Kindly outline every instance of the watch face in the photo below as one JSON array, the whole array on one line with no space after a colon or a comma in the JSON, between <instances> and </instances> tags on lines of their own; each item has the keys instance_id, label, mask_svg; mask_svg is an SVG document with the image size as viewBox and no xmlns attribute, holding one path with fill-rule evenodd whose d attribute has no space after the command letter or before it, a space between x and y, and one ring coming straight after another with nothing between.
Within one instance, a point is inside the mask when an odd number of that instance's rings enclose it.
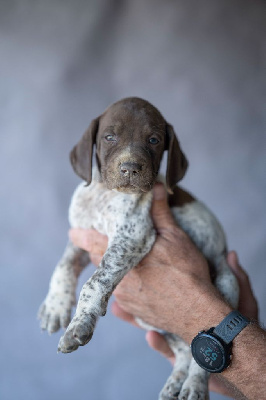
<instances>
[{"instance_id":1,"label":"watch face","mask_svg":"<svg viewBox=\"0 0 266 400\"><path fill-rule=\"evenodd\" d=\"M193 339L191 346L192 354L194 358L199 365L206 370L210 372L221 372L226 368L228 364L228 360L226 356L227 353L222 345L219 340L207 333L201 333Z\"/></svg>"}]
</instances>

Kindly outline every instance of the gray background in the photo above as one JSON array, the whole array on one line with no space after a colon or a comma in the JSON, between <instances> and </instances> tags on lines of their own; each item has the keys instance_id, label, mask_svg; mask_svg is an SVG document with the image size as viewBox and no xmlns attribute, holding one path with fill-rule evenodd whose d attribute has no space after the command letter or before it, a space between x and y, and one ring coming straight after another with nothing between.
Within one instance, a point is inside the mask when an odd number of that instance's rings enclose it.
<instances>
[{"instance_id":1,"label":"gray background","mask_svg":"<svg viewBox=\"0 0 266 400\"><path fill-rule=\"evenodd\" d=\"M147 347L143 332L116 319L110 312L101 320L91 343L71 355L57 355L56 350L60 333L52 336L40 332L36 317L37 310L47 291L50 276L67 240L67 209L73 189L79 181L72 171L68 159L68 153L93 118L102 112L110 103L126 96L138 95L154 103L174 126L190 162L190 169L182 184L207 203L220 219L228 235L229 248L237 250L242 263L248 271L260 305L261 321L266 323L265 261L266 257L265 234L265 171L266 149L264 102L263 55L265 2L256 0L251 1L193 0L182 1L164 0L107 1L101 0L6 1L0 0L1 130L0 162L1 166L1 305L0 398L4 400L19 399L112 400L155 399L170 370L168 362ZM94 270L91 266L80 278L83 283ZM212 395L212 399L222 399L217 395Z\"/></svg>"}]
</instances>

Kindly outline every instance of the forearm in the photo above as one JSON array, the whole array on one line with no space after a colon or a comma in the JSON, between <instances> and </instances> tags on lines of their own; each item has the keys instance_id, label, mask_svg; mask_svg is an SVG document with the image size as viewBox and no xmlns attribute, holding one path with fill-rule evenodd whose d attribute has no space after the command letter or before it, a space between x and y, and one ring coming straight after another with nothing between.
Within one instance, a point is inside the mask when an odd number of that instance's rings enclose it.
<instances>
[{"instance_id":1,"label":"forearm","mask_svg":"<svg viewBox=\"0 0 266 400\"><path fill-rule=\"evenodd\" d=\"M247 327L234 339L232 352L233 356L231 364L221 375L221 379L228 382L242 392L244 396L243 398L248 400L261 399L265 398L266 380L266 332L257 325L252 323Z\"/></svg>"},{"instance_id":2,"label":"forearm","mask_svg":"<svg viewBox=\"0 0 266 400\"><path fill-rule=\"evenodd\" d=\"M220 374L214 374L218 377L229 387L235 391L235 398L239 399L258 400L265 398L266 380L266 332L255 323L251 323L233 340L232 359L230 366ZM203 330L207 330L218 325L232 309L214 290L213 294L209 291L205 293L203 288L202 293L198 298L194 308L187 312L187 318L186 331L183 331L183 337L189 344L199 331ZM178 321L172 317L171 329L175 333L179 333ZM184 301L184 307L186 307L186 301Z\"/></svg>"},{"instance_id":3,"label":"forearm","mask_svg":"<svg viewBox=\"0 0 266 400\"><path fill-rule=\"evenodd\" d=\"M220 374L215 374L229 387L235 392L235 399L259 400L265 398L266 380L266 332L255 323L251 323L233 340L232 359L230 366ZM205 330L211 327L218 325L227 314L231 311L226 304L224 305L218 301L214 300L210 306L210 310L206 310L207 319L202 318L197 319L196 324L202 325L197 330ZM215 314L211 312L211 309L215 310Z\"/></svg>"}]
</instances>

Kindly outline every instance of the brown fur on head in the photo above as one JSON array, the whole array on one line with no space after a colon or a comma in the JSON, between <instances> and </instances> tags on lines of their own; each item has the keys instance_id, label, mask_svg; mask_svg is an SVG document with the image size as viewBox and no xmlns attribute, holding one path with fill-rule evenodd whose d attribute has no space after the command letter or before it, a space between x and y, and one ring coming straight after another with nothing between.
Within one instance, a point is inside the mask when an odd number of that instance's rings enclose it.
<instances>
[{"instance_id":1,"label":"brown fur on head","mask_svg":"<svg viewBox=\"0 0 266 400\"><path fill-rule=\"evenodd\" d=\"M108 188L128 193L139 193L151 190L156 180L164 150L168 151L166 178L167 191L171 193L174 186L185 174L188 164L171 125L168 124L157 109L145 100L133 97L120 100L112 105L100 116L92 121L88 129L70 154L71 163L75 172L90 185L91 180L93 146L96 145L96 155L98 167L103 181Z\"/></svg>"}]
</instances>

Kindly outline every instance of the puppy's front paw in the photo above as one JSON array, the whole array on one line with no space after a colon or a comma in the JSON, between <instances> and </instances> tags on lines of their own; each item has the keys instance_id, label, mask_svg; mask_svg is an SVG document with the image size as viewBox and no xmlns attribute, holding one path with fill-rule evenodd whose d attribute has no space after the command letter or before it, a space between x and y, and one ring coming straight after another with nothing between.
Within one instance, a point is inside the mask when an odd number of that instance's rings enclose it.
<instances>
[{"instance_id":1,"label":"puppy's front paw","mask_svg":"<svg viewBox=\"0 0 266 400\"><path fill-rule=\"evenodd\" d=\"M73 352L73 351L77 350L79 346L83 346L87 344L92 338L97 319L97 315L93 313L89 313L81 316L83 317L75 316L71 322L64 335L60 339L58 346L58 352L67 353Z\"/></svg>"},{"instance_id":2,"label":"puppy's front paw","mask_svg":"<svg viewBox=\"0 0 266 400\"><path fill-rule=\"evenodd\" d=\"M42 304L39 309L38 316L39 321L40 319L40 325L42 330L47 330L49 334L53 333L57 331L61 328L66 328L71 320L71 312L72 308L75 304L75 293L57 293L49 292L46 298Z\"/></svg>"}]
</instances>

